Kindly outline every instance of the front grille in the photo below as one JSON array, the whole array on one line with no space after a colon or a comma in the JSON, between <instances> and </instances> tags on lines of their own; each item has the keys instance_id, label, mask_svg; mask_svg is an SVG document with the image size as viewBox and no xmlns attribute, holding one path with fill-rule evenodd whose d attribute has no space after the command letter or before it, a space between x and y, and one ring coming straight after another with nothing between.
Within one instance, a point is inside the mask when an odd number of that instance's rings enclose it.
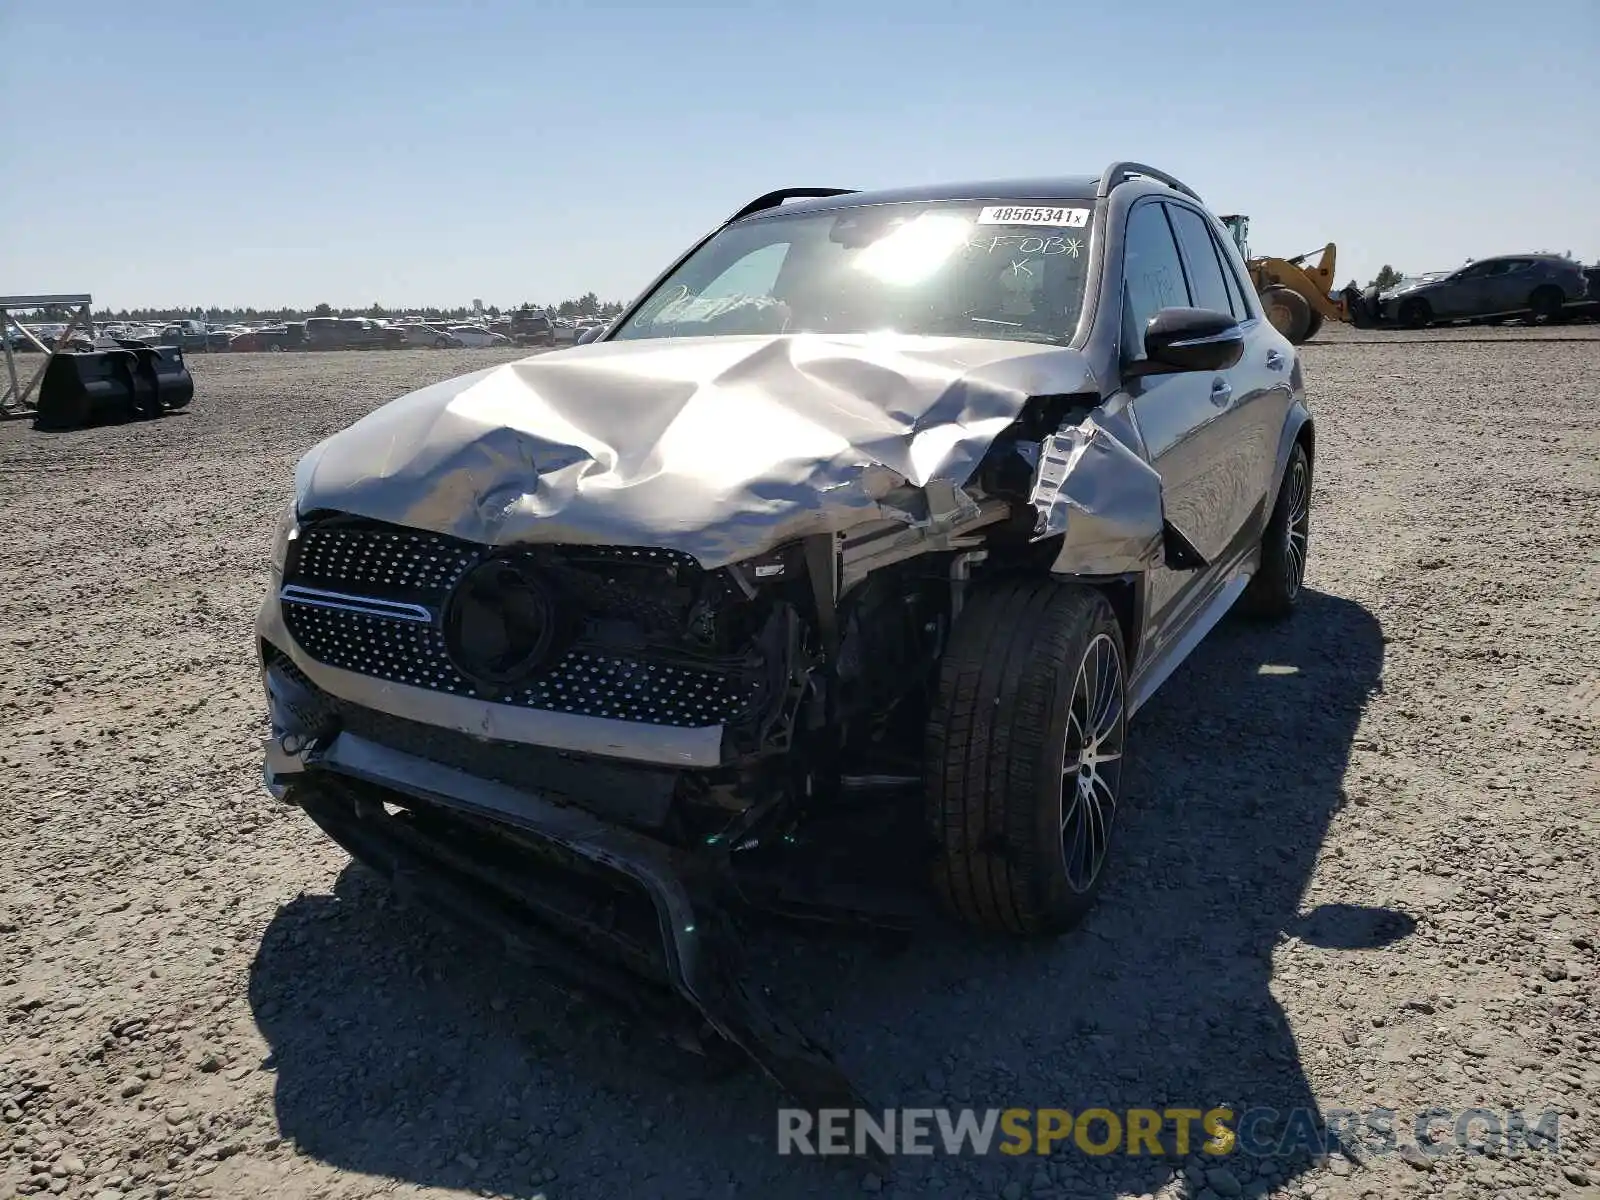
<instances>
[{"instance_id":1,"label":"front grille","mask_svg":"<svg viewBox=\"0 0 1600 1200\"><path fill-rule=\"evenodd\" d=\"M749 710L762 688L742 674L600 645L582 638L516 691L486 696L451 663L439 620L450 590L485 550L455 539L362 522L342 521L304 531L291 555L284 581L348 598L310 603L282 597L287 630L310 655L329 666L420 688L542 710L650 724L692 728L730 723ZM563 600L586 614L625 618L653 628L665 627L676 617L670 604L630 585L620 574L644 565L699 571L691 556L665 550L586 546L548 549L547 572L559 583ZM432 615L428 621L360 610L362 598L420 606Z\"/></svg>"},{"instance_id":2,"label":"front grille","mask_svg":"<svg viewBox=\"0 0 1600 1200\"><path fill-rule=\"evenodd\" d=\"M334 524L307 529L298 540L298 576L332 585L437 593L446 592L476 558L476 548L467 543L438 535L364 524Z\"/></svg>"}]
</instances>

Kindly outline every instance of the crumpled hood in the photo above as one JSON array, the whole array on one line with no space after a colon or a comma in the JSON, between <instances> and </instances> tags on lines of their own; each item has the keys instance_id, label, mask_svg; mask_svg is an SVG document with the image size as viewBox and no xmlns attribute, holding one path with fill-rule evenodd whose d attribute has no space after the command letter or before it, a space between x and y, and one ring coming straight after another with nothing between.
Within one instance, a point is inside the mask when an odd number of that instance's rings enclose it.
<instances>
[{"instance_id":1,"label":"crumpled hood","mask_svg":"<svg viewBox=\"0 0 1600 1200\"><path fill-rule=\"evenodd\" d=\"M1099 392L1082 355L1069 349L996 340L882 335L861 336L787 335L608 341L537 356L430 386L388 404L312 449L296 470L298 511L336 510L487 544L568 543L653 546L684 551L709 568L734 562L806 534L842 529L876 517L914 518L897 500L897 487L966 483L995 437L1016 419L1029 395Z\"/></svg>"}]
</instances>

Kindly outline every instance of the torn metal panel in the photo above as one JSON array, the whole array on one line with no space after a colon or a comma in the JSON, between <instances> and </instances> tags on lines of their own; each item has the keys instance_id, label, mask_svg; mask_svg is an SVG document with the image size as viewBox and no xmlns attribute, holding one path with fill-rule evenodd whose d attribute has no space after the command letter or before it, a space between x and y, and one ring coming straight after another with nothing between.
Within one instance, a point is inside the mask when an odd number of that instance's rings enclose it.
<instances>
[{"instance_id":1,"label":"torn metal panel","mask_svg":"<svg viewBox=\"0 0 1600 1200\"><path fill-rule=\"evenodd\" d=\"M1062 542L1052 571L1088 575L1116 575L1143 569L1162 550L1164 523L1161 477L1156 471L1091 417L1043 440L1031 500L1036 513L1035 540L1060 535Z\"/></svg>"},{"instance_id":2,"label":"torn metal panel","mask_svg":"<svg viewBox=\"0 0 1600 1200\"><path fill-rule=\"evenodd\" d=\"M835 532L872 520L955 525L973 513L973 500L961 491L995 438L1017 418L1030 396L1092 391L1097 387L1082 355L1072 349L989 339L883 336L737 336L608 342L542 355L422 389L384 407L313 448L296 472L299 511L335 510L491 545L546 543L645 545L689 553L708 569L736 562L800 537Z\"/></svg>"},{"instance_id":3,"label":"torn metal panel","mask_svg":"<svg viewBox=\"0 0 1600 1200\"><path fill-rule=\"evenodd\" d=\"M1163 522L1164 565L1172 570L1183 571L1199 570L1209 565L1207 560L1179 528L1169 520Z\"/></svg>"}]
</instances>

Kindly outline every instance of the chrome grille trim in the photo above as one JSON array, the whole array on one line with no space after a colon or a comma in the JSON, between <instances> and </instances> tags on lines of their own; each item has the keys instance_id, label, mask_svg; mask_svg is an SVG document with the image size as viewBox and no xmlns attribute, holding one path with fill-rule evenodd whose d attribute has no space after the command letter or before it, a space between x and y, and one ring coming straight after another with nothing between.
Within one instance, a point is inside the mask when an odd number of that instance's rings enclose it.
<instances>
[{"instance_id":1,"label":"chrome grille trim","mask_svg":"<svg viewBox=\"0 0 1600 1200\"><path fill-rule=\"evenodd\" d=\"M279 593L280 602L333 609L370 616L432 625L435 616L429 609L421 605L306 587L302 585L284 585Z\"/></svg>"}]
</instances>

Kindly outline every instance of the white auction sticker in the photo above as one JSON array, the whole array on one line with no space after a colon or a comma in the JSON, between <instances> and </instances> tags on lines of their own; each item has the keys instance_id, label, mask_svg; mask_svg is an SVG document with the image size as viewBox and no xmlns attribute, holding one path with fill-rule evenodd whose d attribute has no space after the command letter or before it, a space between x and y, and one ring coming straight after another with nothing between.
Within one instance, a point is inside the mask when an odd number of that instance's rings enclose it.
<instances>
[{"instance_id":1,"label":"white auction sticker","mask_svg":"<svg viewBox=\"0 0 1600 1200\"><path fill-rule=\"evenodd\" d=\"M1090 209L1080 207L1009 206L992 206L981 209L977 219L978 225L1010 225L1043 226L1069 228L1086 226Z\"/></svg>"}]
</instances>

